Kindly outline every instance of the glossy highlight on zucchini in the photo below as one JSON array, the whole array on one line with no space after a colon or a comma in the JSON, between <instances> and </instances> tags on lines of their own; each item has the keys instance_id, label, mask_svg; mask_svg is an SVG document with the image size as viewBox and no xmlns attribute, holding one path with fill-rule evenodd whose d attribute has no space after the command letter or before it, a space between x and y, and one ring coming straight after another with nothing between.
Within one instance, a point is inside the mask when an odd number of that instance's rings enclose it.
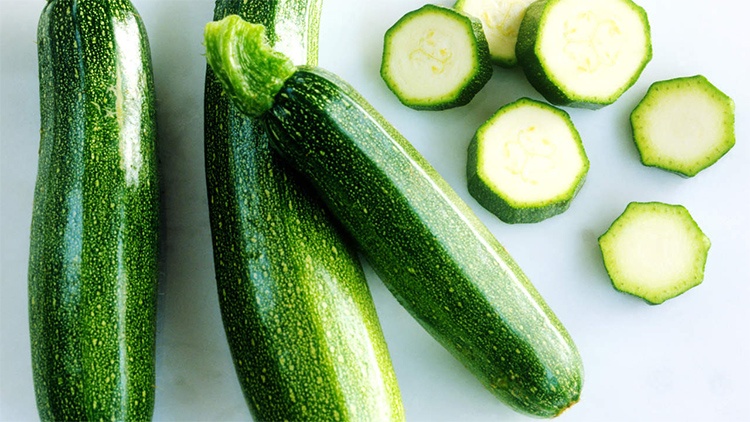
<instances>
[{"instance_id":1,"label":"glossy highlight on zucchini","mask_svg":"<svg viewBox=\"0 0 750 422\"><path fill-rule=\"evenodd\" d=\"M157 171L154 91L148 39L141 18L129 0L53 0L46 2L38 27L41 134L37 180L34 196L29 267L29 316L33 375L38 411L41 420L149 420L153 412L155 383L155 346L159 228L159 187Z\"/></svg>"},{"instance_id":2,"label":"glossy highlight on zucchini","mask_svg":"<svg viewBox=\"0 0 750 422\"><path fill-rule=\"evenodd\" d=\"M308 178L331 210L352 236L392 293L417 321L460 361L497 397L519 411L541 417L554 417L578 401L582 387L583 369L579 354L568 333L512 258L447 183L406 140L349 85L334 75L319 68L299 66L276 95L274 104L260 116L269 128L273 145L290 164ZM245 74L244 60L262 61L263 57L243 57L221 56L221 50L208 49L207 59L211 67L223 67L223 72L250 81L256 74ZM234 25L253 25L233 17L206 25L205 36L221 38L227 27ZM232 98L251 102L253 97L227 79L222 81L225 90L232 91ZM226 43L264 43L260 39L223 38ZM259 89L265 83L261 81L249 90Z\"/></svg>"},{"instance_id":3,"label":"glossy highlight on zucchini","mask_svg":"<svg viewBox=\"0 0 750 422\"><path fill-rule=\"evenodd\" d=\"M403 420L404 412L398 385L364 274L351 243L304 178L288 166L270 146L267 131L262 121L243 114L224 92L212 70L207 69L205 98L205 161L216 279L223 322L239 382L253 416L259 420ZM234 12L266 26L269 42L299 63L315 63L317 59L317 34L320 10L320 0L218 0L215 11L216 20Z\"/></svg>"}]
</instances>

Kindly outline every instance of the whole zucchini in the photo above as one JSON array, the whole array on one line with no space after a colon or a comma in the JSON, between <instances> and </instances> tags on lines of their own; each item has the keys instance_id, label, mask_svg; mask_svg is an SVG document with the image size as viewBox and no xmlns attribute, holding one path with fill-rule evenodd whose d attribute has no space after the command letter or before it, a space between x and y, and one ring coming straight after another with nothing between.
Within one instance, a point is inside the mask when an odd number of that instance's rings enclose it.
<instances>
[{"instance_id":1,"label":"whole zucchini","mask_svg":"<svg viewBox=\"0 0 750 422\"><path fill-rule=\"evenodd\" d=\"M159 191L157 171L154 93L149 45L141 18L128 0L48 0L38 26L41 133L38 169L33 208L28 285L32 363L38 410L42 420L149 420L153 412L155 380L155 328L157 293L159 222Z\"/></svg>"},{"instance_id":2,"label":"whole zucchini","mask_svg":"<svg viewBox=\"0 0 750 422\"><path fill-rule=\"evenodd\" d=\"M221 74L228 93L247 113L259 115L267 123L274 145L293 166L306 175L352 236L396 298L426 329L478 377L495 395L516 409L539 417L554 417L579 400L582 383L582 364L578 351L565 329L511 257L467 206L423 157L349 85L327 72L316 68L292 66L290 61L264 44L263 27L242 22L238 17L227 17L221 22L208 24L205 31L208 63Z\"/></svg>"},{"instance_id":3,"label":"whole zucchini","mask_svg":"<svg viewBox=\"0 0 750 422\"><path fill-rule=\"evenodd\" d=\"M240 384L253 415L260 420L400 420L404 417L400 394L388 352L361 265L350 244L305 180L290 169L270 147L268 135L261 121L242 114L226 96L212 71L208 68L205 101L205 160L217 287L224 326ZM249 20L268 25L271 42L301 63L316 61L320 0L218 0L214 16L219 19L230 13L239 13Z\"/></svg>"}]
</instances>

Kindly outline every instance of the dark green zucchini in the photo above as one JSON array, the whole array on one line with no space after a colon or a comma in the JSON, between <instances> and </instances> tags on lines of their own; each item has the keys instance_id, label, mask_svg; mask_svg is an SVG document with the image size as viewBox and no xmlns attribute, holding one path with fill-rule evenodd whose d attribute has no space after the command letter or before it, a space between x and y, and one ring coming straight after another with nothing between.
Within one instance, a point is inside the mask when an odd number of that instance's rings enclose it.
<instances>
[{"instance_id":1,"label":"dark green zucchini","mask_svg":"<svg viewBox=\"0 0 750 422\"><path fill-rule=\"evenodd\" d=\"M578 401L582 384L582 364L578 351L565 329L511 257L467 206L423 157L349 85L324 70L300 66L281 84L262 75L280 75L289 69L289 61L263 44L263 28L229 17L206 26L207 59L212 68L240 83L232 85L228 79L221 82L244 110L258 110L257 98L276 93L272 106L260 114L270 130L273 145L293 166L308 177L337 218L342 222L393 294L425 328L479 378L495 395L519 411L542 417L554 417ZM231 55L242 50L242 57Z\"/></svg>"},{"instance_id":2,"label":"dark green zucchini","mask_svg":"<svg viewBox=\"0 0 750 422\"><path fill-rule=\"evenodd\" d=\"M33 375L38 408L41 420L148 420L153 413L155 381L155 340L158 264L159 211L154 94L149 45L141 18L128 0L52 0L46 3L38 28L41 129L38 170L33 209L29 269L29 314Z\"/></svg>"},{"instance_id":3,"label":"dark green zucchini","mask_svg":"<svg viewBox=\"0 0 750 422\"><path fill-rule=\"evenodd\" d=\"M270 147L268 136L262 121L243 115L226 96L212 71L208 68L205 101L205 160L216 277L223 322L240 384L253 415L260 420L402 420L404 415L398 385L362 268L350 244L307 182L287 166ZM216 5L215 19L234 12L268 26L271 42L301 63L314 63L317 57L317 33L320 7L319 0L219 0Z\"/></svg>"}]
</instances>

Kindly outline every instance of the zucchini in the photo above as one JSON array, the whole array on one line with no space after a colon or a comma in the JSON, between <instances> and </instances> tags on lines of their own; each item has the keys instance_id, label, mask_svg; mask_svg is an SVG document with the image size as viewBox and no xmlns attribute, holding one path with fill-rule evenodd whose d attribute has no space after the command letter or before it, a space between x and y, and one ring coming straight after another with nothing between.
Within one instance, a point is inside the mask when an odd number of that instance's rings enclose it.
<instances>
[{"instance_id":1,"label":"zucchini","mask_svg":"<svg viewBox=\"0 0 750 422\"><path fill-rule=\"evenodd\" d=\"M607 272L617 290L642 298L651 304L658 304L675 297L700 284L703 280L710 240L702 231L684 206L655 202L643 203L631 202L625 210L599 239L600 247Z\"/></svg>"},{"instance_id":2,"label":"zucchini","mask_svg":"<svg viewBox=\"0 0 750 422\"><path fill-rule=\"evenodd\" d=\"M630 0L539 0L528 7L520 26L516 47L517 59L531 85L553 104L592 108L599 108L614 102L635 83L652 56L649 22L645 10Z\"/></svg>"},{"instance_id":3,"label":"zucchini","mask_svg":"<svg viewBox=\"0 0 750 422\"><path fill-rule=\"evenodd\" d=\"M237 376L252 414L257 420L402 420L404 411L394 372L362 268L348 240L304 179L288 167L269 146L268 135L261 121L242 114L226 96L212 71L207 69L205 93L205 161L216 279L221 313ZM268 25L272 42L300 63L315 63L320 0L218 0L214 14L217 19L231 13L239 13L251 20Z\"/></svg>"},{"instance_id":4,"label":"zucchini","mask_svg":"<svg viewBox=\"0 0 750 422\"><path fill-rule=\"evenodd\" d=\"M534 0L458 0L454 6L455 10L474 16L480 20L489 45L489 49L493 62L503 67L514 67L517 63L515 48L519 28L526 9Z\"/></svg>"},{"instance_id":5,"label":"zucchini","mask_svg":"<svg viewBox=\"0 0 750 422\"><path fill-rule=\"evenodd\" d=\"M269 129L273 147L310 181L359 246L395 297L439 342L473 372L492 393L519 411L551 418L578 401L582 384L582 366L579 354L568 333L508 253L427 161L349 85L323 69L300 66L280 89L271 108L260 115ZM254 66L286 67L267 56L277 54L262 47L263 27L246 23L234 16L206 25L205 34L209 66L222 69L222 84L239 102L253 104L256 92L269 89ZM232 55L239 50L252 50L261 57ZM253 47L237 47L238 43L257 44Z\"/></svg>"},{"instance_id":6,"label":"zucchini","mask_svg":"<svg viewBox=\"0 0 750 422\"><path fill-rule=\"evenodd\" d=\"M389 88L403 104L414 109L429 110L442 110L468 104L489 80L492 74L492 67L489 55L489 49L480 21L449 8L428 4L418 9L410 12L400 19L385 33L383 54L380 73Z\"/></svg>"},{"instance_id":7,"label":"zucchini","mask_svg":"<svg viewBox=\"0 0 750 422\"><path fill-rule=\"evenodd\" d=\"M148 420L153 413L155 373L155 338L158 271L159 209L154 92L149 44L140 16L128 0L87 1L53 0L46 3L38 27L41 134L31 231L28 290L32 365L37 405L41 420Z\"/></svg>"},{"instance_id":8,"label":"zucchini","mask_svg":"<svg viewBox=\"0 0 750 422\"><path fill-rule=\"evenodd\" d=\"M734 101L713 85L703 75L696 75L655 82L651 85L646 95L631 113L630 119L634 140L644 165L657 167L687 177L692 177L715 163L735 145L734 120Z\"/></svg>"},{"instance_id":9,"label":"zucchini","mask_svg":"<svg viewBox=\"0 0 750 422\"><path fill-rule=\"evenodd\" d=\"M503 107L478 129L469 146L467 172L468 188L470 193L480 204L507 223L532 223L544 220L567 210L583 183L589 167L589 162L579 135L567 113L547 104L526 98L522 98Z\"/></svg>"}]
</instances>

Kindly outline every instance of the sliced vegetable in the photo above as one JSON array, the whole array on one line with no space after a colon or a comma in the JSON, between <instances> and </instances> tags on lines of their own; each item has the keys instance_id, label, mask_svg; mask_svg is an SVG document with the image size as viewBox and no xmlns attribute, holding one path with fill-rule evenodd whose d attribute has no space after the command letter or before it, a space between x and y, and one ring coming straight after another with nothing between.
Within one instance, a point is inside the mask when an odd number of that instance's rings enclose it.
<instances>
[{"instance_id":1,"label":"sliced vegetable","mask_svg":"<svg viewBox=\"0 0 750 422\"><path fill-rule=\"evenodd\" d=\"M270 147L268 134L262 121L243 114L224 93L214 73L207 69L205 102L205 160L217 287L222 318L240 385L255 419L272 421L403 420L404 412L394 371L361 265L351 243L306 181L288 166ZM316 43L320 9L319 0L218 0L215 12L216 20L230 13L239 13L251 20L268 24L268 34L275 46L290 55L299 63L314 63L317 59Z\"/></svg>"},{"instance_id":2,"label":"sliced vegetable","mask_svg":"<svg viewBox=\"0 0 750 422\"><path fill-rule=\"evenodd\" d=\"M633 111L630 118L634 139L644 165L658 167L690 178L716 162L735 145L734 120L734 101L701 75L655 82L651 86L646 95Z\"/></svg>"},{"instance_id":3,"label":"sliced vegetable","mask_svg":"<svg viewBox=\"0 0 750 422\"><path fill-rule=\"evenodd\" d=\"M531 84L552 104L597 108L613 103L636 81L652 56L649 25L646 12L630 0L540 0L528 7L520 26L516 50L518 61Z\"/></svg>"},{"instance_id":4,"label":"sliced vegetable","mask_svg":"<svg viewBox=\"0 0 750 422\"><path fill-rule=\"evenodd\" d=\"M156 148L156 119L153 77L148 39L139 14L128 0L79 1L59 0L46 2L38 27L38 44L41 129L38 169L34 199L28 273L29 317L32 368L39 418L45 421L74 420L149 420L153 414L155 386L155 350L160 200Z\"/></svg>"},{"instance_id":5,"label":"sliced vegetable","mask_svg":"<svg viewBox=\"0 0 750 422\"><path fill-rule=\"evenodd\" d=\"M438 110L461 106L469 103L490 78L492 71L488 45L479 21L449 8L428 4L405 15L386 32L381 69L381 75L389 88L403 104L415 109Z\"/></svg>"},{"instance_id":6,"label":"sliced vegetable","mask_svg":"<svg viewBox=\"0 0 750 422\"><path fill-rule=\"evenodd\" d=\"M690 215L687 209L680 205L673 205L656 202L643 203L631 202L623 213L599 239L600 246L606 269L616 289L642 298L652 304L658 304L675 297L700 284L704 277L704 270L710 245L710 241Z\"/></svg>"},{"instance_id":7,"label":"sliced vegetable","mask_svg":"<svg viewBox=\"0 0 750 422\"><path fill-rule=\"evenodd\" d=\"M589 167L589 162L579 135L567 113L550 105L527 98L523 98L503 107L478 129L469 146L467 172L469 192L480 204L504 221L510 223L529 223L538 222L563 212L568 209L572 200L582 186Z\"/></svg>"},{"instance_id":8,"label":"sliced vegetable","mask_svg":"<svg viewBox=\"0 0 750 422\"><path fill-rule=\"evenodd\" d=\"M477 18L481 21L489 46L489 49L493 62L504 67L511 67L517 64L515 48L519 28L527 7L536 0L458 0L453 7L457 10Z\"/></svg>"},{"instance_id":9,"label":"sliced vegetable","mask_svg":"<svg viewBox=\"0 0 750 422\"><path fill-rule=\"evenodd\" d=\"M333 75L318 68L299 67L275 96L275 103L260 116L269 127L273 144L285 159L306 176L357 243L396 298L425 328L465 365L497 396L518 410L540 416L550 417L558 414L579 400L582 381L582 364L576 348L565 329L506 251L452 189L410 144L350 86ZM254 92L267 86L252 69L255 64L265 62L265 57L234 56L234 43L264 43L260 38L242 38L230 35L232 25L252 25L236 19L226 19L206 25L207 59L212 68L220 67L233 77L221 81L237 100L254 103ZM252 84L247 92L245 83L233 84L237 77Z\"/></svg>"}]
</instances>

